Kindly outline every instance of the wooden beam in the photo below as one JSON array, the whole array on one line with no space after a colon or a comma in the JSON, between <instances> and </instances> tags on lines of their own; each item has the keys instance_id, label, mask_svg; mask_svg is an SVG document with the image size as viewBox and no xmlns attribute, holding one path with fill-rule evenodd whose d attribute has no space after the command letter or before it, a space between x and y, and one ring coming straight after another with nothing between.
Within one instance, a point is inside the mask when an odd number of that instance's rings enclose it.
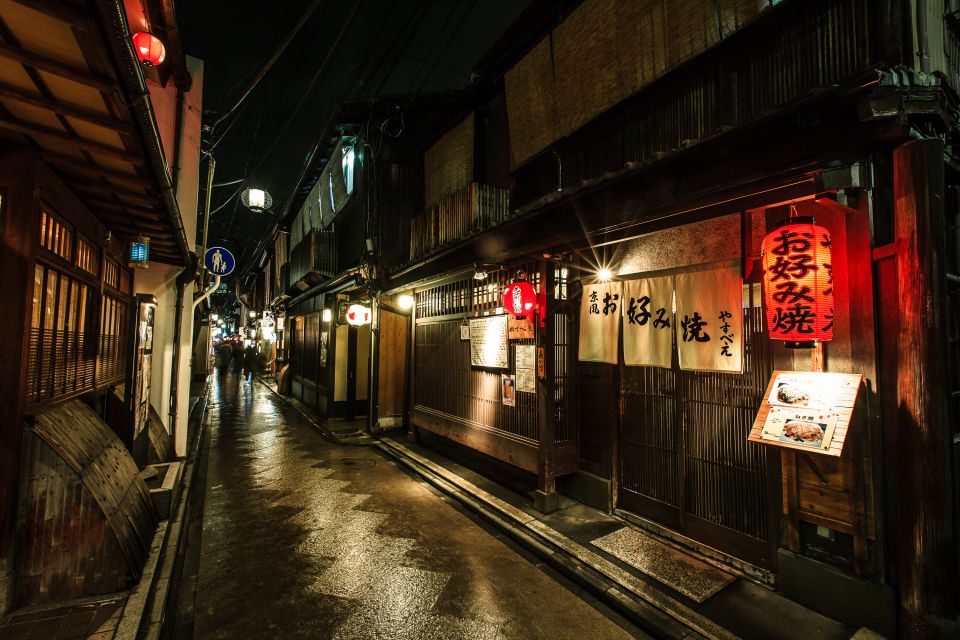
<instances>
[{"instance_id":1,"label":"wooden beam","mask_svg":"<svg viewBox=\"0 0 960 640\"><path fill-rule=\"evenodd\" d=\"M897 270L900 275L898 298L899 320L897 376L898 440L898 471L900 484L899 583L902 637L909 638L946 637L947 621L954 620L957 612L955 599L957 546L954 534L951 457L952 448L948 407L949 393L945 381L949 379L947 328L946 254L944 150L942 140L933 138L905 143L893 151L893 196Z\"/></svg>"},{"instance_id":2,"label":"wooden beam","mask_svg":"<svg viewBox=\"0 0 960 640\"><path fill-rule=\"evenodd\" d=\"M115 200L119 204L123 204L129 200L135 205L149 207L156 205L160 202L159 197L152 194L117 188L107 183L91 181L70 181L71 188L79 194L83 194L84 199L101 197L114 198L121 198L125 200Z\"/></svg>"},{"instance_id":3,"label":"wooden beam","mask_svg":"<svg viewBox=\"0 0 960 640\"><path fill-rule=\"evenodd\" d=\"M51 74L110 93L117 89L118 83L106 77L96 75L82 69L32 53L22 48L8 43L0 42L0 56Z\"/></svg>"},{"instance_id":4,"label":"wooden beam","mask_svg":"<svg viewBox=\"0 0 960 640\"><path fill-rule=\"evenodd\" d=\"M93 24L91 16L85 12L63 2L55 0L14 0L16 3L55 19L68 24L78 29L86 31L93 29Z\"/></svg>"},{"instance_id":5,"label":"wooden beam","mask_svg":"<svg viewBox=\"0 0 960 640\"><path fill-rule=\"evenodd\" d=\"M95 198L84 198L87 205L93 208L101 208L113 211L117 211L139 217L145 216L151 218L166 215L162 206L158 201L156 208L143 207L113 200L103 200Z\"/></svg>"},{"instance_id":6,"label":"wooden beam","mask_svg":"<svg viewBox=\"0 0 960 640\"><path fill-rule=\"evenodd\" d=\"M63 116L76 118L92 124L114 130L120 133L132 134L134 130L130 123L112 118L105 114L97 113L84 108L73 106L59 101L46 98L39 94L24 91L11 85L0 83L0 98L9 99L24 104L40 108Z\"/></svg>"},{"instance_id":7,"label":"wooden beam","mask_svg":"<svg viewBox=\"0 0 960 640\"><path fill-rule=\"evenodd\" d=\"M0 128L23 134L50 138L76 146L81 149L138 165L145 164L145 159L138 154L127 151L61 131L17 120L0 114Z\"/></svg>"},{"instance_id":8,"label":"wooden beam","mask_svg":"<svg viewBox=\"0 0 960 640\"><path fill-rule=\"evenodd\" d=\"M85 162L82 158L77 158L46 150L38 149L41 158L50 163L78 174L101 177L111 180L118 180L141 185L146 189L153 188L154 184L151 180L135 174L127 174L111 168L102 167Z\"/></svg>"}]
</instances>

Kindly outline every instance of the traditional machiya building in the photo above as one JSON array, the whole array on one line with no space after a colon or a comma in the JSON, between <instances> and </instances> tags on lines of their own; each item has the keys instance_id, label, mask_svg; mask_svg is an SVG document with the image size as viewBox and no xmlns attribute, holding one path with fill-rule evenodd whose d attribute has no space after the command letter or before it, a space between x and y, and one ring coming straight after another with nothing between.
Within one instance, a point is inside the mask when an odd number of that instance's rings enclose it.
<instances>
[{"instance_id":1,"label":"traditional machiya building","mask_svg":"<svg viewBox=\"0 0 960 640\"><path fill-rule=\"evenodd\" d=\"M0 3L0 249L5 299L0 318L0 379L0 586L0 611L127 590L142 572L159 517L140 471L147 464L167 461L186 452L194 305L193 294L202 75L202 63L183 54L172 2L47 3L6 0Z\"/></svg>"},{"instance_id":2,"label":"traditional machiya building","mask_svg":"<svg viewBox=\"0 0 960 640\"><path fill-rule=\"evenodd\" d=\"M389 109L364 111L353 136L325 136L281 232L272 239L273 302L286 308L280 386L328 417L367 417L371 427L403 426L429 443L440 437L520 471L543 512L555 509L561 493L616 515L844 623L912 637L951 637L957 613L960 403L960 308L958 222L960 167L954 155L960 36L953 3L851 0L645 3L588 0L562 4L552 20L526 14L477 67L488 81L429 121L433 134L379 136L394 131ZM354 149L356 192L346 189L346 148ZM350 303L370 311L355 327L346 321ZM380 138L400 153L370 154Z\"/></svg>"},{"instance_id":3,"label":"traditional machiya building","mask_svg":"<svg viewBox=\"0 0 960 640\"><path fill-rule=\"evenodd\" d=\"M413 295L408 423L414 431L435 433L530 473L538 508L550 510L560 491L724 563L824 614L888 633L945 634L957 611L957 211L957 175L953 149L957 74L955 22L929 3L840 0L806 3L623 3L589 0L575 7L508 64L487 103L447 130L424 154L424 210L410 220L409 261L387 274L386 293ZM534 313L515 314L511 306L524 298L505 287L522 281L534 286Z\"/></svg>"}]
</instances>

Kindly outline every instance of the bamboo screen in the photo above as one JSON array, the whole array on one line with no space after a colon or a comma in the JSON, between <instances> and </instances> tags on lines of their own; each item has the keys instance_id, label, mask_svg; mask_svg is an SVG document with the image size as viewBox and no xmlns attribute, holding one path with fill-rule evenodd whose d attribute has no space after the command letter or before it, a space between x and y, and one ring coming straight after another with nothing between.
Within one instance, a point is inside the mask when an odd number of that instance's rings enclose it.
<instances>
[{"instance_id":1,"label":"bamboo screen","mask_svg":"<svg viewBox=\"0 0 960 640\"><path fill-rule=\"evenodd\" d=\"M548 35L529 53L505 74L505 88L510 136L511 166L517 166L556 140L558 130L555 99L553 51L552 38Z\"/></svg>"},{"instance_id":2,"label":"bamboo screen","mask_svg":"<svg viewBox=\"0 0 960 640\"><path fill-rule=\"evenodd\" d=\"M425 208L429 209L445 197L463 189L473 181L474 167L475 117L471 112L467 117L445 133L435 144L426 151L424 156L425 190Z\"/></svg>"},{"instance_id":3,"label":"bamboo screen","mask_svg":"<svg viewBox=\"0 0 960 640\"><path fill-rule=\"evenodd\" d=\"M574 11L548 36L507 72L505 85L511 137L511 162L516 167L560 138L570 134L604 111L639 91L681 64L701 54L742 28L774 5L774 0L587 0Z\"/></svg>"}]
</instances>

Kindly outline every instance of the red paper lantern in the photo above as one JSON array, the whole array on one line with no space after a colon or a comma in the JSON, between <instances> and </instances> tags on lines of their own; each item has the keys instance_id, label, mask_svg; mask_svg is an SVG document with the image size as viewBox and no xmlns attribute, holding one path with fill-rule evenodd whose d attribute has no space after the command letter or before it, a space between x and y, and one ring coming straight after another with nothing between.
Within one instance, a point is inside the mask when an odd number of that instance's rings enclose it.
<instances>
[{"instance_id":1,"label":"red paper lantern","mask_svg":"<svg viewBox=\"0 0 960 640\"><path fill-rule=\"evenodd\" d=\"M358 304L350 304L346 310L345 315L347 323L354 326L360 326L370 324L371 320L371 308Z\"/></svg>"},{"instance_id":2,"label":"red paper lantern","mask_svg":"<svg viewBox=\"0 0 960 640\"><path fill-rule=\"evenodd\" d=\"M765 237L763 243L763 264L764 298L770 338L786 341L786 346L795 348L812 347L816 341L827 341L833 338L834 312L833 281L830 234L825 228L814 224L813 218L795 217Z\"/></svg>"},{"instance_id":3,"label":"red paper lantern","mask_svg":"<svg viewBox=\"0 0 960 640\"><path fill-rule=\"evenodd\" d=\"M133 45L138 58L141 62L151 66L156 66L162 64L165 59L165 47L161 40L152 34L145 32L138 32L132 36Z\"/></svg>"},{"instance_id":4,"label":"red paper lantern","mask_svg":"<svg viewBox=\"0 0 960 640\"><path fill-rule=\"evenodd\" d=\"M505 309L512 315L516 317L525 316L531 313L536 306L536 293L533 286L529 283L525 281L517 281L505 287L503 300Z\"/></svg>"}]
</instances>

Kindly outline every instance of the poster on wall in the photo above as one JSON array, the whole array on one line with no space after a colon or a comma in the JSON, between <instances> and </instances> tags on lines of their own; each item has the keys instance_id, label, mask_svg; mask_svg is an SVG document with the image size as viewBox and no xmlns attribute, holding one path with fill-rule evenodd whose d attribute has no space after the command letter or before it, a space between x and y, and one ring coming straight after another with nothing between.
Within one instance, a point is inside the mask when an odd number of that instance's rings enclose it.
<instances>
[{"instance_id":1,"label":"poster on wall","mask_svg":"<svg viewBox=\"0 0 960 640\"><path fill-rule=\"evenodd\" d=\"M532 393L536 393L536 378L535 369L537 361L537 347L534 345L521 345L516 347L516 390L519 392Z\"/></svg>"},{"instance_id":2,"label":"poster on wall","mask_svg":"<svg viewBox=\"0 0 960 640\"><path fill-rule=\"evenodd\" d=\"M819 372L791 372L775 371L749 437L749 441L837 456L841 454L858 392L862 382L862 375Z\"/></svg>"},{"instance_id":3,"label":"poster on wall","mask_svg":"<svg viewBox=\"0 0 960 640\"><path fill-rule=\"evenodd\" d=\"M617 364L620 322L621 318L621 282L595 283L583 282L583 295L581 304L578 359L584 361Z\"/></svg>"},{"instance_id":4,"label":"poster on wall","mask_svg":"<svg viewBox=\"0 0 960 640\"><path fill-rule=\"evenodd\" d=\"M464 322L465 323L460 325L460 341L468 341L470 338L470 329L468 323Z\"/></svg>"},{"instance_id":5,"label":"poster on wall","mask_svg":"<svg viewBox=\"0 0 960 640\"><path fill-rule=\"evenodd\" d=\"M471 358L471 365L477 367L506 369L509 365L509 357L507 333L507 315L496 315L469 319L469 327Z\"/></svg>"},{"instance_id":6,"label":"poster on wall","mask_svg":"<svg viewBox=\"0 0 960 640\"><path fill-rule=\"evenodd\" d=\"M676 341L680 368L684 370L743 373L743 337L742 280L739 265L725 268L677 274L675 280L676 313L675 322Z\"/></svg>"},{"instance_id":7,"label":"poster on wall","mask_svg":"<svg viewBox=\"0 0 960 640\"><path fill-rule=\"evenodd\" d=\"M514 375L506 374L501 374L501 388L502 404L506 406L516 406L516 380Z\"/></svg>"},{"instance_id":8,"label":"poster on wall","mask_svg":"<svg viewBox=\"0 0 960 640\"><path fill-rule=\"evenodd\" d=\"M622 311L624 364L630 366L651 366L667 368L672 367L672 339L674 276L664 276L627 281L623 283L623 300Z\"/></svg>"},{"instance_id":9,"label":"poster on wall","mask_svg":"<svg viewBox=\"0 0 960 640\"><path fill-rule=\"evenodd\" d=\"M325 331L320 333L319 348L319 366L325 367L327 363L329 333Z\"/></svg>"}]
</instances>

